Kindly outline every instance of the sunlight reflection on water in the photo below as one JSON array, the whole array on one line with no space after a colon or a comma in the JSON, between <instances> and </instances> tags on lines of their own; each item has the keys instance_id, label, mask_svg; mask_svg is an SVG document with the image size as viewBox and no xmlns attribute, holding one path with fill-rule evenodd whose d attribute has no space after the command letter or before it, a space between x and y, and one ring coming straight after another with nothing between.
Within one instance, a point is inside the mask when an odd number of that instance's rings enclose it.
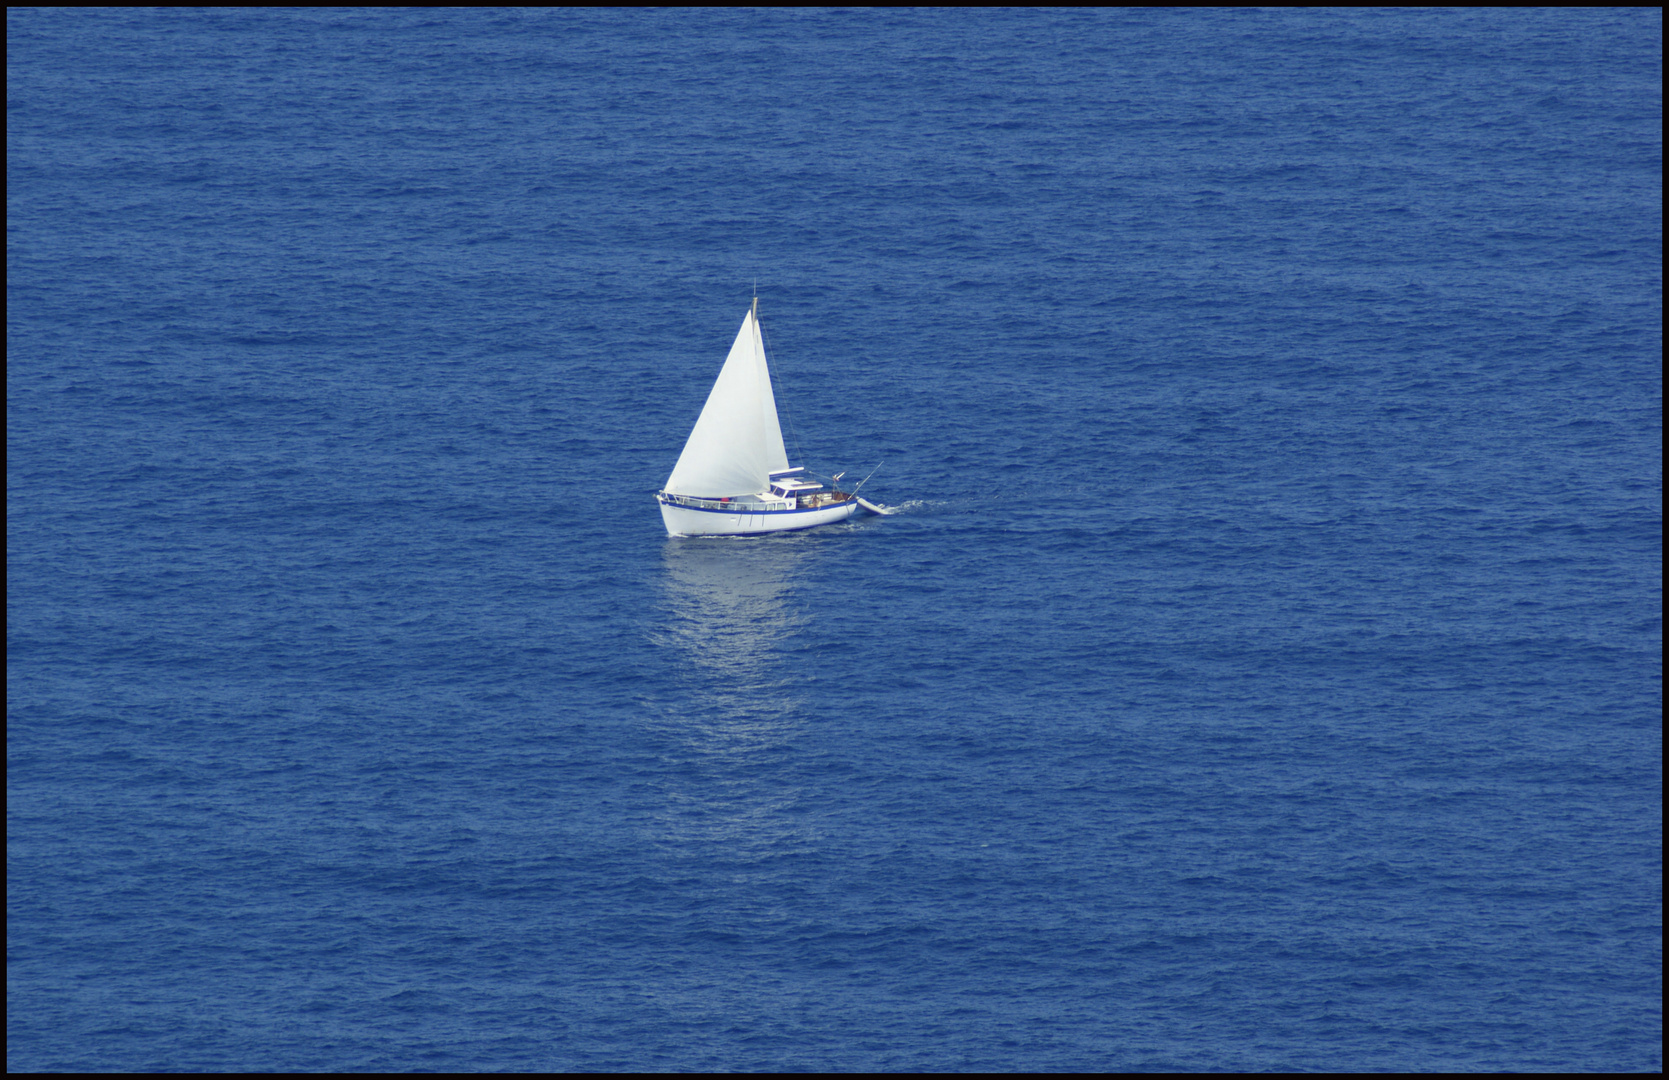
<instances>
[{"instance_id":1,"label":"sunlight reflection on water","mask_svg":"<svg viewBox=\"0 0 1669 1080\"><path fill-rule=\"evenodd\" d=\"M760 540L670 539L663 548L660 588L665 604L663 630L650 636L672 659L686 691L678 708L664 712L653 723L672 751L651 831L659 843L702 850L706 857L749 859L751 853L780 855L800 850L816 838L805 817L794 812L803 795L789 773L807 715L793 664L782 648L813 621L810 606L796 602L795 580L811 563L816 546L797 537Z\"/></svg>"}]
</instances>

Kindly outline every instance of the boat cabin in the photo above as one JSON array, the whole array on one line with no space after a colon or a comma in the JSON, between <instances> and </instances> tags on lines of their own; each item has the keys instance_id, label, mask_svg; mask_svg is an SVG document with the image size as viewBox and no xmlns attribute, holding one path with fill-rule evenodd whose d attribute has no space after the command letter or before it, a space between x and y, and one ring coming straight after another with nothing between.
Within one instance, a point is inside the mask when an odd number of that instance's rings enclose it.
<instances>
[{"instance_id":1,"label":"boat cabin","mask_svg":"<svg viewBox=\"0 0 1669 1080\"><path fill-rule=\"evenodd\" d=\"M770 473L769 494L791 501L794 506L801 509L822 507L846 501L851 497L848 493L830 489L824 483L809 475L802 466Z\"/></svg>"},{"instance_id":2,"label":"boat cabin","mask_svg":"<svg viewBox=\"0 0 1669 1080\"><path fill-rule=\"evenodd\" d=\"M825 490L824 484L807 474L804 467L796 467L787 470L770 473L769 492L782 498L795 499L802 495L808 495Z\"/></svg>"}]
</instances>

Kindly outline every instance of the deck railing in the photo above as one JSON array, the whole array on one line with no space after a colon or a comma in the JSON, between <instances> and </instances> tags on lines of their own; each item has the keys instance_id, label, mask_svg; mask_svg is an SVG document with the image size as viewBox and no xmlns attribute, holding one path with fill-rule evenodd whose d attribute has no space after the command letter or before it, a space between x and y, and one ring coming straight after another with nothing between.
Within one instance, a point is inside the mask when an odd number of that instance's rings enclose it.
<instances>
[{"instance_id":1,"label":"deck railing","mask_svg":"<svg viewBox=\"0 0 1669 1080\"><path fill-rule=\"evenodd\" d=\"M694 508L723 510L741 513L756 513L785 509L780 502L769 503L741 498L724 499L707 499L666 493L661 496L670 503Z\"/></svg>"},{"instance_id":2,"label":"deck railing","mask_svg":"<svg viewBox=\"0 0 1669 1080\"><path fill-rule=\"evenodd\" d=\"M785 508L778 503L765 503L756 501L708 499L661 492L660 497L670 504L700 509L721 510L743 513L779 512ZM795 501L799 509L811 509L834 505L849 500L852 496L845 492L824 492L811 495L801 495Z\"/></svg>"}]
</instances>

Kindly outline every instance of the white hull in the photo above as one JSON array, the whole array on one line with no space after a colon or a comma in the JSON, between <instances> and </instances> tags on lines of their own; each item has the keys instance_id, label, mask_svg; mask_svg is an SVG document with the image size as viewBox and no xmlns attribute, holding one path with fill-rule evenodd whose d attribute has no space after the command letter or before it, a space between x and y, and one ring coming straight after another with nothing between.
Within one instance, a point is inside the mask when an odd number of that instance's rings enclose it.
<instances>
[{"instance_id":1,"label":"white hull","mask_svg":"<svg viewBox=\"0 0 1669 1080\"><path fill-rule=\"evenodd\" d=\"M659 505L666 529L671 536L743 536L802 529L842 521L864 511L857 500L849 500L830 506L811 509L745 512L697 509L671 504L663 499Z\"/></svg>"}]
</instances>

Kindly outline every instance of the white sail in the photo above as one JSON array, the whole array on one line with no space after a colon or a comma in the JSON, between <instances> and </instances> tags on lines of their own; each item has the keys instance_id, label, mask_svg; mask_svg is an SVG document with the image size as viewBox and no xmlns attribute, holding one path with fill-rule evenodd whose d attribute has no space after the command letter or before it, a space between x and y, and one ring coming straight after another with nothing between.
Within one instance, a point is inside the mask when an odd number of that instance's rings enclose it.
<instances>
[{"instance_id":1,"label":"white sail","mask_svg":"<svg viewBox=\"0 0 1669 1080\"><path fill-rule=\"evenodd\" d=\"M730 497L764 492L769 485L769 473L789 468L761 336L751 308L665 487L667 493L706 498Z\"/></svg>"}]
</instances>

